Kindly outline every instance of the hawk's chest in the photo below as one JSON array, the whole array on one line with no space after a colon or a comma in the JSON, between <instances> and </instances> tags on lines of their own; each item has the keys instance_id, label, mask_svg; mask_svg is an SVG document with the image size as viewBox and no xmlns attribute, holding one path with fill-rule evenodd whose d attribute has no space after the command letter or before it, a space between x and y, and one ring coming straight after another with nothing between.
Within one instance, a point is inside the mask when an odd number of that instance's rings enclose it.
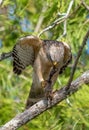
<instances>
[{"instance_id":1,"label":"hawk's chest","mask_svg":"<svg viewBox=\"0 0 89 130\"><path fill-rule=\"evenodd\" d=\"M53 63L54 62L60 63L59 62L63 61L64 57L64 48L63 44L58 42L52 41L51 42L47 41L46 42L43 46L43 49L45 53L47 58L49 58L47 59Z\"/></svg>"}]
</instances>

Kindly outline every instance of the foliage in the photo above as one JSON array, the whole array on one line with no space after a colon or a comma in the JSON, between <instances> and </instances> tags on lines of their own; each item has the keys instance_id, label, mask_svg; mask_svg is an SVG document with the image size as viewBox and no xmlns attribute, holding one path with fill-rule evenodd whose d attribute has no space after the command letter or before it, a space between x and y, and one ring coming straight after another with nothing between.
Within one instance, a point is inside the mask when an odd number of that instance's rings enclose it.
<instances>
[{"instance_id":1,"label":"foliage","mask_svg":"<svg viewBox=\"0 0 89 130\"><path fill-rule=\"evenodd\" d=\"M67 10L70 0L64 1L66 0L53 0L55 1L49 0L21 0L15 0L11 1L9 0L5 0L0 7L0 52L7 52L11 50L19 37L32 34L37 35L41 30L50 25L53 21L59 17L57 12L65 13ZM88 130L89 128L89 95L88 97L89 90L88 85L84 85L82 89L75 94L69 98L71 105L71 106L66 103L66 101L65 101L60 104L59 104L52 109L47 111L32 121L25 125L21 128L18 130L51 130L49 129L56 130ZM24 109L25 104L31 84L32 80L31 78L32 76L32 69L33 68L29 67L24 71L22 75L18 77L18 76L14 75L12 71L12 59L8 59L1 62L0 63L0 125L3 125L13 117ZM67 23L67 33L66 37L62 38L61 40L65 41L70 44L72 50L73 56L73 60L72 62L66 70L58 79L53 89L57 89L67 83L70 73L72 65L76 56L78 49L82 42L84 36L89 26L89 11L82 5L80 0L75 0L75 1L71 10L71 17L68 18ZM74 78L77 78L82 73L86 70L88 69L89 61L89 55L87 54L88 46L86 46L81 57L77 67L76 73ZM59 39L60 35L62 35L63 31L63 23L60 24L54 28L46 32L41 35L41 38L52 39ZM39 29L39 32L35 32L35 27L36 29L40 17L43 17L43 21ZM86 4L89 5L89 1L87 0L86 0ZM46 10L42 12L42 11L45 6ZM4 8L5 9L5 13L3 13Z\"/></svg>"}]
</instances>

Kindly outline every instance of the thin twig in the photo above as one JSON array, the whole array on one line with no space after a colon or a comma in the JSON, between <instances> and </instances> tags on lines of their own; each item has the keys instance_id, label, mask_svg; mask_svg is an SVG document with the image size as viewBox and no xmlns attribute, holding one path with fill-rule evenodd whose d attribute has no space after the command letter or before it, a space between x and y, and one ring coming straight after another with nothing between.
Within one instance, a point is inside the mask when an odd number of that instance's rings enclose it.
<instances>
[{"instance_id":1,"label":"thin twig","mask_svg":"<svg viewBox=\"0 0 89 130\"><path fill-rule=\"evenodd\" d=\"M69 14L73 4L74 0L71 0L71 1L68 8L67 13L65 15L66 18L64 22L63 21L64 26L64 30L63 33L60 38L65 36L67 33L67 18Z\"/></svg>"},{"instance_id":2,"label":"thin twig","mask_svg":"<svg viewBox=\"0 0 89 130\"><path fill-rule=\"evenodd\" d=\"M85 2L84 0L80 0L82 1L82 5L89 11L89 7Z\"/></svg>"},{"instance_id":3,"label":"thin twig","mask_svg":"<svg viewBox=\"0 0 89 130\"><path fill-rule=\"evenodd\" d=\"M70 11L74 2L74 0L71 0L69 4L69 6L66 13L65 14L65 15L60 18L56 19L51 25L47 27L38 34L38 36L39 36L44 33L44 32L49 30L53 28L57 25L60 24L60 23L65 21L69 16Z\"/></svg>"},{"instance_id":4,"label":"thin twig","mask_svg":"<svg viewBox=\"0 0 89 130\"><path fill-rule=\"evenodd\" d=\"M64 29L63 34L56 40L60 40L62 37L66 36L67 32L67 21L66 19L63 23L64 28L63 31Z\"/></svg>"},{"instance_id":5,"label":"thin twig","mask_svg":"<svg viewBox=\"0 0 89 130\"><path fill-rule=\"evenodd\" d=\"M86 42L89 36L89 30L88 30L83 40L82 45L81 45L79 50L77 54L77 56L73 65L72 69L69 80L67 85L66 90L69 90L71 83L73 79L74 74L76 69L76 67L78 63L78 61L82 53L83 49L86 44Z\"/></svg>"},{"instance_id":6,"label":"thin twig","mask_svg":"<svg viewBox=\"0 0 89 130\"><path fill-rule=\"evenodd\" d=\"M2 127L0 130L15 130L17 129L28 122L29 121L30 121L35 118L35 117L39 115L50 108L52 108L52 107L60 102L61 102L69 96L71 95L69 94L71 93L72 94L76 92L78 89L79 91L80 86L81 86L85 83L89 83L89 71L86 71L85 73L81 75L81 76L71 83L70 89L69 91L70 93L67 93L65 90L66 90L66 87L63 87L59 90L55 92L52 100L50 104L48 106L48 100L44 99L46 100L42 100L38 102L28 109L23 112L19 114L11 120L8 122L3 126Z\"/></svg>"}]
</instances>

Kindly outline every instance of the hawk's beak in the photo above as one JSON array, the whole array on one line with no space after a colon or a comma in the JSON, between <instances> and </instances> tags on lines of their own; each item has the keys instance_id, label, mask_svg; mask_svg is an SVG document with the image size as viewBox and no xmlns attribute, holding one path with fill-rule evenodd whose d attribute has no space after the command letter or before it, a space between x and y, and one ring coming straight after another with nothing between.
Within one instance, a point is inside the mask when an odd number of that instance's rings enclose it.
<instances>
[{"instance_id":1,"label":"hawk's beak","mask_svg":"<svg viewBox=\"0 0 89 130\"><path fill-rule=\"evenodd\" d=\"M54 63L53 61L53 65L56 66L57 64L56 60Z\"/></svg>"}]
</instances>

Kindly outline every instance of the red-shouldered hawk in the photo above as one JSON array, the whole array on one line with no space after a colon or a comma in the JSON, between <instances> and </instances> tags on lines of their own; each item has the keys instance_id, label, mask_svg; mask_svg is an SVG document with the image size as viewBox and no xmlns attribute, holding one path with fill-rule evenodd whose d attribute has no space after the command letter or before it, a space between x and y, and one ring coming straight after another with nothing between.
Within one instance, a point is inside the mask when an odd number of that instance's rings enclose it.
<instances>
[{"instance_id":1,"label":"red-shouldered hawk","mask_svg":"<svg viewBox=\"0 0 89 130\"><path fill-rule=\"evenodd\" d=\"M62 73L63 70L71 60L71 56L72 56L70 47L69 46L69 45L63 42L60 42L52 40L42 40L35 36L27 36L22 38L21 38L14 47L13 50L12 54L13 58L13 69L14 73L19 74L21 74L22 70L26 68L28 65L32 65L33 69L33 80L30 92L28 97L27 104L27 108L31 106L38 101L45 98L45 93L44 88L49 77L51 71L54 65L55 67L56 65L57 71L53 76L52 79L52 86L54 85L56 81L59 74Z\"/></svg>"}]
</instances>

